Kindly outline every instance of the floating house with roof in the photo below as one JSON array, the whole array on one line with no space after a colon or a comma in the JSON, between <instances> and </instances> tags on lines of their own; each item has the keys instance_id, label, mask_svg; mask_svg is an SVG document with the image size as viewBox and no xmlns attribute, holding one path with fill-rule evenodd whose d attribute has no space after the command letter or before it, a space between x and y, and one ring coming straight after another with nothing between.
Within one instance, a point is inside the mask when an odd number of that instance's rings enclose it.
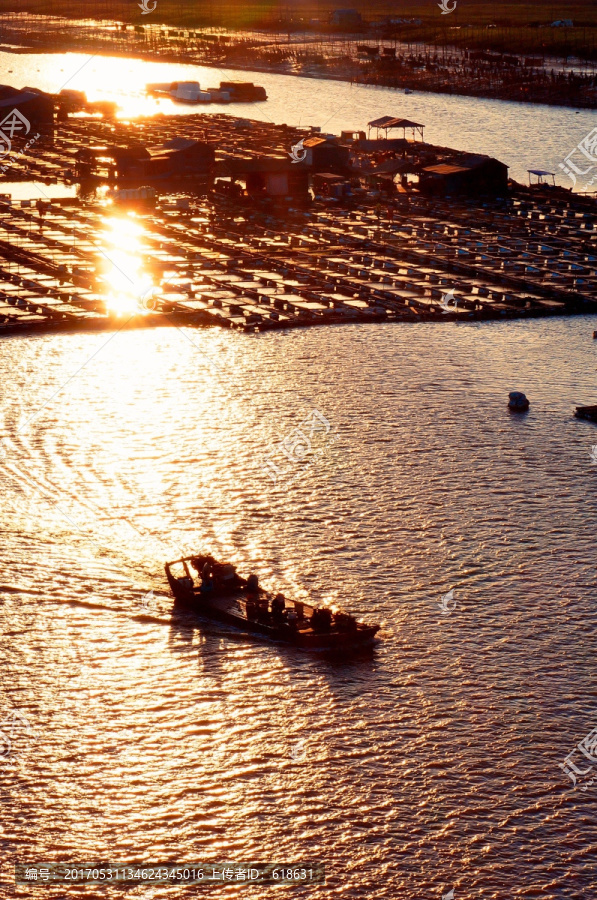
<instances>
[{"instance_id":1,"label":"floating house with roof","mask_svg":"<svg viewBox=\"0 0 597 900\"><path fill-rule=\"evenodd\" d=\"M54 120L54 101L51 95L37 89L26 87L20 90L8 85L0 85L0 126L15 109L24 118L29 125L52 125ZM26 129L22 128L20 133L24 134Z\"/></svg>"},{"instance_id":2,"label":"floating house with roof","mask_svg":"<svg viewBox=\"0 0 597 900\"><path fill-rule=\"evenodd\" d=\"M204 141L181 138L174 138L156 147L148 148L141 146L100 146L92 148L81 148L76 155L76 166L77 176L82 179L104 177L111 182L125 182L132 185L160 181L209 177L215 161L215 153L213 145Z\"/></svg>"},{"instance_id":3,"label":"floating house with roof","mask_svg":"<svg viewBox=\"0 0 597 900\"><path fill-rule=\"evenodd\" d=\"M385 139L387 139L389 130L402 130L403 134L403 139L406 139L406 131L412 132L412 141L416 140L417 133L422 142L424 139L424 125L404 118L394 117L387 115L368 122L368 136L370 136L371 129L375 127L378 139L381 131L385 133Z\"/></svg>"},{"instance_id":4,"label":"floating house with roof","mask_svg":"<svg viewBox=\"0 0 597 900\"><path fill-rule=\"evenodd\" d=\"M430 195L443 196L454 194L487 195L498 196L507 192L508 178L508 166L493 158L482 155L463 155L452 160L423 168L419 180L419 188L422 193Z\"/></svg>"},{"instance_id":5,"label":"floating house with roof","mask_svg":"<svg viewBox=\"0 0 597 900\"><path fill-rule=\"evenodd\" d=\"M255 157L242 157L230 156L216 165L216 176L233 185L238 185L241 192L245 191L248 196L259 198L281 199L289 197L297 201L309 201L309 171L302 166L292 164L290 160L278 157L267 156ZM225 190L227 186L220 183L220 188Z\"/></svg>"},{"instance_id":6,"label":"floating house with roof","mask_svg":"<svg viewBox=\"0 0 597 900\"><path fill-rule=\"evenodd\" d=\"M350 151L348 147L342 145L335 136L315 135L303 140L303 150L307 152L302 164L309 167L314 172L328 172L344 174L348 172L349 167Z\"/></svg>"}]
</instances>

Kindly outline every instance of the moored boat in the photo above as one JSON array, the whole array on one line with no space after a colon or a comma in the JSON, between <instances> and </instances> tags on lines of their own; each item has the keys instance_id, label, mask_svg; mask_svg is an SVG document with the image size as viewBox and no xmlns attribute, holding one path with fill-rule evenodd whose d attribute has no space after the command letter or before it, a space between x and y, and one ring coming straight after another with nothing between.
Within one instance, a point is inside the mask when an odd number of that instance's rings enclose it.
<instances>
[{"instance_id":1,"label":"moored boat","mask_svg":"<svg viewBox=\"0 0 597 900\"><path fill-rule=\"evenodd\" d=\"M221 621L237 628L310 650L354 650L372 646L380 625L364 624L345 612L315 607L301 601L292 601L280 593L274 594L261 588L255 575L250 575L247 580L239 576L231 564L217 561L210 554L185 557L165 564L166 575L176 603L194 610L200 615ZM172 568L177 566L182 574L175 575Z\"/></svg>"},{"instance_id":2,"label":"moored boat","mask_svg":"<svg viewBox=\"0 0 597 900\"><path fill-rule=\"evenodd\" d=\"M597 408L596 404L591 406L581 406L577 407L574 414L576 418L583 419L594 422L597 422Z\"/></svg>"},{"instance_id":3,"label":"moored boat","mask_svg":"<svg viewBox=\"0 0 597 900\"><path fill-rule=\"evenodd\" d=\"M524 393L518 391L514 391L509 394L508 408L512 411L517 412L526 412L529 408L529 403L528 399Z\"/></svg>"},{"instance_id":4,"label":"moored boat","mask_svg":"<svg viewBox=\"0 0 597 900\"><path fill-rule=\"evenodd\" d=\"M165 96L178 103L193 105L205 103L256 102L263 101L268 98L264 88L249 82L221 82L219 88L210 88L206 91L201 90L200 83L192 80L187 82L155 83L146 85L146 93L155 96Z\"/></svg>"}]
</instances>

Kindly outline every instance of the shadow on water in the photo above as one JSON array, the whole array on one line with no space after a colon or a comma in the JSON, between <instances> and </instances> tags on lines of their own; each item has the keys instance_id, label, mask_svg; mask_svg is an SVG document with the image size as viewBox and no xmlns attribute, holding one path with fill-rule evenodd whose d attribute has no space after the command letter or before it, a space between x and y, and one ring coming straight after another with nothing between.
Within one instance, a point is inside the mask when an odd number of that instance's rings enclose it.
<instances>
[{"instance_id":1,"label":"shadow on water","mask_svg":"<svg viewBox=\"0 0 597 900\"><path fill-rule=\"evenodd\" d=\"M379 658L376 645L348 653L344 651L310 651L272 640L265 636L232 628L191 611L174 609L170 624L169 645L173 652L187 651L192 645L197 649L204 673L218 681L228 675L229 653L240 648L251 648L268 656L275 654L287 671L294 672L317 669L317 674L324 677L332 691L336 689L345 691L348 679L354 679L355 684L364 677L368 679L379 666Z\"/></svg>"},{"instance_id":2,"label":"shadow on water","mask_svg":"<svg viewBox=\"0 0 597 900\"><path fill-rule=\"evenodd\" d=\"M270 657L274 654L289 673L317 669L317 675L325 678L332 690L335 686L345 690L348 678L357 682L362 678L369 679L380 664L377 645L348 653L344 651L309 651L271 639L265 636L243 631L202 616L196 612L173 605L169 615L166 609L131 612L128 608L106 606L106 602L97 602L75 598L61 599L52 597L47 600L72 607L125 616L128 620L169 628L168 645L172 653L188 654L189 649L196 649L205 674L218 680L228 674L230 652L240 648ZM38 608L36 604L31 607L32 613Z\"/></svg>"}]
</instances>

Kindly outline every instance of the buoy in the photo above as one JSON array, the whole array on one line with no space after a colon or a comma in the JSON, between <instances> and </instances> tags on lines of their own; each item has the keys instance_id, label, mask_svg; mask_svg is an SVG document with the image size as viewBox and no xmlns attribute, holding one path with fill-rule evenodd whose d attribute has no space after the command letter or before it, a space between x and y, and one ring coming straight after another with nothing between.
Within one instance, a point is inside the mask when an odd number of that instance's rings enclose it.
<instances>
[{"instance_id":1,"label":"buoy","mask_svg":"<svg viewBox=\"0 0 597 900\"><path fill-rule=\"evenodd\" d=\"M510 392L508 405L509 409L516 411L526 411L529 407L529 402L525 394L521 392L516 391Z\"/></svg>"}]
</instances>

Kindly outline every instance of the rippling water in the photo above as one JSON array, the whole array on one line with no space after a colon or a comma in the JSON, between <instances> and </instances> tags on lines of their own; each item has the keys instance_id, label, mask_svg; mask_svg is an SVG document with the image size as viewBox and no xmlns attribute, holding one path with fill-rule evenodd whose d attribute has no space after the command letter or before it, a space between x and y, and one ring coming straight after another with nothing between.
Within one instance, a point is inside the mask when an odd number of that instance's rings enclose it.
<instances>
[{"instance_id":1,"label":"rippling water","mask_svg":"<svg viewBox=\"0 0 597 900\"><path fill-rule=\"evenodd\" d=\"M409 95L397 90L318 79L118 58L111 58L72 53L51 55L0 53L1 79L16 86L33 85L52 92L65 88L85 91L90 100L107 99L119 103L122 116L150 115L156 112L177 113L217 112L292 125L315 125L337 134L342 130L366 130L368 121L386 114L404 117L425 124L425 141L474 153L485 153L496 157L510 167L510 177L527 184L529 168L549 169L557 174L557 184L570 188L573 182L557 166L597 124L597 112L493 100L418 92ZM204 89L218 85L221 80L251 80L265 86L268 94L267 103L212 105L206 107L186 106L146 97L144 91L146 83L185 80L198 80ZM582 190L595 173L591 171L585 178L579 176L577 188Z\"/></svg>"},{"instance_id":2,"label":"rippling water","mask_svg":"<svg viewBox=\"0 0 597 900\"><path fill-rule=\"evenodd\" d=\"M2 896L29 896L29 889L13 887L12 863L223 860L324 861L329 885L311 890L312 897L437 898L454 887L456 898L559 897L588 899L596 882L594 789L576 790L558 766L597 722L594 699L596 466L590 462L596 427L572 418L573 406L597 400L592 318L487 324L373 325L250 335L177 329L13 339L0 341L1 424L6 454L0 472L3 499L0 591L1 717L13 709L26 715L35 734L15 733L12 756L0 760ZM382 639L371 656L343 662L245 638L219 626L171 617L162 564L182 550L204 547L292 595L342 603L362 617L383 622ZM273 445L292 434L313 408L330 420L332 432L313 435L313 453L301 464L288 462L275 485L262 466ZM525 390L532 403L528 416L511 416L504 405L511 389ZM68 896L114 896L114 889L71 889ZM138 888L147 897L173 897L167 888ZM453 588L454 600L443 613L439 601ZM252 887L251 897L269 896L267 888Z\"/></svg>"}]
</instances>

